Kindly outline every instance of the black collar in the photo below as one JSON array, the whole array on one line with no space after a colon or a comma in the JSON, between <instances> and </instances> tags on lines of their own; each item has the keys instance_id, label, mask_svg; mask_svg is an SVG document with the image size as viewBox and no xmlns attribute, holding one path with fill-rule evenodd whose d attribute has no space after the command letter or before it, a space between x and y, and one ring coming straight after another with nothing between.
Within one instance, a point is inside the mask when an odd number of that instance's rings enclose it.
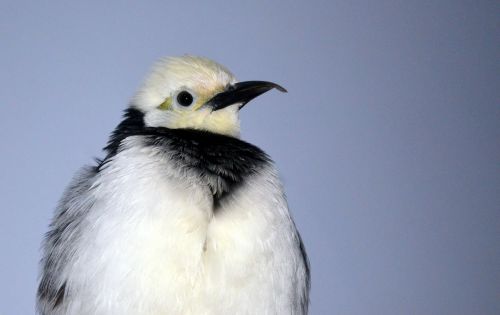
<instances>
[{"instance_id":1,"label":"black collar","mask_svg":"<svg viewBox=\"0 0 500 315\"><path fill-rule=\"evenodd\" d=\"M265 165L271 162L267 154L257 147L239 139L206 131L187 129L171 129L160 127L146 127L144 123L144 114L137 109L129 108L125 112L123 121L114 130L107 145L104 149L107 153L107 157L96 166L98 171L119 152L122 141L129 136L143 136L143 140L146 145L153 146L168 153L176 167L193 170L200 175L200 184L206 184L210 189L214 197L214 207L218 207L222 199L226 197L240 186L244 179L257 172Z\"/></svg>"}]
</instances>

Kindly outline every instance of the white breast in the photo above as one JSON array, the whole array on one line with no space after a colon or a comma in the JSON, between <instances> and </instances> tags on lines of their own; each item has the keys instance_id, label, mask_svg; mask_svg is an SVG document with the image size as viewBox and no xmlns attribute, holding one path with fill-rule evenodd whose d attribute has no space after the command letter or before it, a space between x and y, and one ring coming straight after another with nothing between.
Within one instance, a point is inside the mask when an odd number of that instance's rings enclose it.
<instances>
[{"instance_id":1,"label":"white breast","mask_svg":"<svg viewBox=\"0 0 500 315\"><path fill-rule=\"evenodd\" d=\"M215 214L212 210L212 197L209 189L202 186L191 170L174 169L166 156L153 148L142 146L139 137L130 137L126 142L126 149L119 153L99 174L92 188L92 196L96 201L86 222L87 228L67 272L70 302L66 311L70 314L292 314L298 312L296 301L305 283L305 270L298 245L296 231L288 212L280 184L271 165L254 176L236 192L228 197Z\"/></svg>"}]
</instances>

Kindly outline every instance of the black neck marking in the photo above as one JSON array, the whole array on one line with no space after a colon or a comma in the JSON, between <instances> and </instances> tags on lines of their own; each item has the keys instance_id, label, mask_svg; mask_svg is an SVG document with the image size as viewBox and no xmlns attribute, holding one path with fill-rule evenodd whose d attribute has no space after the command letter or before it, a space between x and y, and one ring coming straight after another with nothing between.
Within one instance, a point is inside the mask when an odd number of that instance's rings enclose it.
<instances>
[{"instance_id":1,"label":"black neck marking","mask_svg":"<svg viewBox=\"0 0 500 315\"><path fill-rule=\"evenodd\" d=\"M218 208L224 200L239 188L245 179L259 171L263 166L272 162L267 154L256 146L235 138L210 132L190 129L171 129L160 127L146 127L144 123L144 114L138 110L130 108L125 113L124 118L112 134L108 143L104 149L107 153L106 158L98 163L97 170L101 169L103 165L119 152L121 143L125 138L135 135L142 135L146 144L163 150L169 155L177 167L195 171L200 177L200 183L208 186L212 192L213 198L214 210Z\"/></svg>"},{"instance_id":2,"label":"black neck marking","mask_svg":"<svg viewBox=\"0 0 500 315\"><path fill-rule=\"evenodd\" d=\"M144 134L145 130L144 113L137 109L133 108L129 108L124 111L123 119L115 129L111 135L106 147L104 149L107 153L106 160L114 156L118 152L120 145L123 140L129 136L136 135Z\"/></svg>"}]
</instances>

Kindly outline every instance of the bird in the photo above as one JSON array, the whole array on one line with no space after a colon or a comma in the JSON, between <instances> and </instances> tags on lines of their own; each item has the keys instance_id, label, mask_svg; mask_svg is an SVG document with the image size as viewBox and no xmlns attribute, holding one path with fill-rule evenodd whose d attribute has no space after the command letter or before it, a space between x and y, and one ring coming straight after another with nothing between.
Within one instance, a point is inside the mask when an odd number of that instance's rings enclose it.
<instances>
[{"instance_id":1,"label":"bird","mask_svg":"<svg viewBox=\"0 0 500 315\"><path fill-rule=\"evenodd\" d=\"M254 98L272 89L287 92L281 85L267 81L238 81L226 67L205 57L183 55L162 58L156 62L125 110L121 121L113 131L104 149L104 157L80 169L67 187L56 208L42 243L39 282L36 297L37 312L42 315L83 314L206 314L307 314L309 304L310 266L303 242L288 207L283 186L274 162L263 150L240 139L240 110Z\"/></svg>"}]
</instances>

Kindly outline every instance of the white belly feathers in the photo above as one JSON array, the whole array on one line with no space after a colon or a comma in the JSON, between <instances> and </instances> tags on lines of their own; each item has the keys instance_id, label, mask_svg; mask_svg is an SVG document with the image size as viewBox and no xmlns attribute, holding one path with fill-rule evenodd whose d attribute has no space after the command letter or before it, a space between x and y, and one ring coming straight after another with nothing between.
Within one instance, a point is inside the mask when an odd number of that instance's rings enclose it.
<instances>
[{"instance_id":1,"label":"white belly feathers","mask_svg":"<svg viewBox=\"0 0 500 315\"><path fill-rule=\"evenodd\" d=\"M130 137L124 141L124 148L100 171L90 191L95 202L87 218L88 227L80 240L75 257L66 270L68 295L76 291L80 295L68 305L67 312L78 314L278 314L295 314L290 303L303 288L297 288L298 283L304 283L305 271L299 250L296 231L288 212L281 187L272 165L266 166L228 197L214 213L212 193L208 187L199 184L199 178L185 169L173 168L167 157L153 147L142 145L140 137ZM90 278L88 270L92 270Z\"/></svg>"}]
</instances>

